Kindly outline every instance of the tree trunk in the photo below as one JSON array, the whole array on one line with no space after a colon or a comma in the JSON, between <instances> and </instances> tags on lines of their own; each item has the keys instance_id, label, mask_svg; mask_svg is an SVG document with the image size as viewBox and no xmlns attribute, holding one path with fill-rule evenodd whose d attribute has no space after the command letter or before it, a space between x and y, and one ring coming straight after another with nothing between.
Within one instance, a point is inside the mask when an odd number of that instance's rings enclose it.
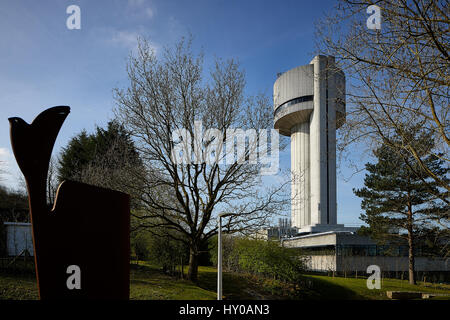
<instances>
[{"instance_id":1,"label":"tree trunk","mask_svg":"<svg viewBox=\"0 0 450 320\"><path fill-rule=\"evenodd\" d=\"M408 243L409 251L408 249L409 267L409 283L413 285L417 284L416 283L415 270L414 248L413 229L412 216L412 212L413 211L409 210L408 215Z\"/></svg>"},{"instance_id":2,"label":"tree trunk","mask_svg":"<svg viewBox=\"0 0 450 320\"><path fill-rule=\"evenodd\" d=\"M187 276L188 280L194 281L195 282L197 281L198 269L198 252L195 250L191 248L190 250L189 265L188 274Z\"/></svg>"},{"instance_id":3,"label":"tree trunk","mask_svg":"<svg viewBox=\"0 0 450 320\"><path fill-rule=\"evenodd\" d=\"M184 279L184 266L183 257L181 254L181 279Z\"/></svg>"}]
</instances>

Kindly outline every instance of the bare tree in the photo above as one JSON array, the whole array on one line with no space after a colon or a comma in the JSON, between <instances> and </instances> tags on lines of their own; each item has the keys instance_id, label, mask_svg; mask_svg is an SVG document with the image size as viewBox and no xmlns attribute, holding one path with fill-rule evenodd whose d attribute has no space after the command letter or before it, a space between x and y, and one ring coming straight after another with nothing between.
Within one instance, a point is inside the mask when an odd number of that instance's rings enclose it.
<instances>
[{"instance_id":1,"label":"bare tree","mask_svg":"<svg viewBox=\"0 0 450 320\"><path fill-rule=\"evenodd\" d=\"M127 89L115 89L116 115L135 139L136 145L146 169L145 174L129 173L138 189L143 209L135 212L141 226L149 228L163 227L177 232L168 234L186 244L190 250L188 278L195 281L197 277L198 261L201 248L217 231L217 217L219 213L231 213L223 221L225 232L251 232L266 225L274 213L281 213L290 200L284 187L289 186L289 179L280 184L273 183L270 187L262 187L260 171L268 166L254 156L270 152L275 156L278 136L271 135L270 143L266 145L267 129L272 127L272 111L270 99L262 95L247 98L244 94L245 80L237 62L233 60L224 61L217 58L208 78L203 73L203 54L193 54L190 40L183 39L173 48L166 48L161 58L157 58L146 39L139 39L137 56L131 56L127 69L130 82ZM249 134L244 140L237 141L235 150L236 129Z\"/></svg>"},{"instance_id":2,"label":"bare tree","mask_svg":"<svg viewBox=\"0 0 450 320\"><path fill-rule=\"evenodd\" d=\"M349 85L347 91L347 120L341 130L340 150L347 150L350 144L362 142L372 151L383 143L403 153L406 160L410 153L421 169L427 172L446 192L435 194L448 204L449 180L434 173L422 160L431 153L450 164L449 151L450 144L449 91L449 14L448 1L424 0L400 0L364 1L340 0L334 11L326 18L317 24L318 47L320 52L336 56L337 65L346 72ZM434 146L425 154L417 149L408 131L414 127L427 132L434 140ZM369 5L377 4L381 11L381 30L369 30L366 23L369 16L366 11ZM414 165L410 163L410 168L414 169Z\"/></svg>"},{"instance_id":3,"label":"bare tree","mask_svg":"<svg viewBox=\"0 0 450 320\"><path fill-rule=\"evenodd\" d=\"M57 176L58 168L57 168L59 161L54 157L56 156L52 156L50 159L47 177L47 200L48 204L53 205L54 203L57 190L59 183Z\"/></svg>"}]
</instances>

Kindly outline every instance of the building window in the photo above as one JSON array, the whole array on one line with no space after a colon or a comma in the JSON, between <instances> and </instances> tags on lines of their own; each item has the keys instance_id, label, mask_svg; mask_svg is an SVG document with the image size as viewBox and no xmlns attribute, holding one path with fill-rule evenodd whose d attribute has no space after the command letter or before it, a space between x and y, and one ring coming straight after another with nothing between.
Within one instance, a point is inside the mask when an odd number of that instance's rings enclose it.
<instances>
[{"instance_id":1,"label":"building window","mask_svg":"<svg viewBox=\"0 0 450 320\"><path fill-rule=\"evenodd\" d=\"M284 103L277 107L278 108L274 111L274 115L275 115L279 112L278 111L285 107L287 107L296 104L308 101L313 101L313 95L306 95L308 96L304 96L292 99Z\"/></svg>"}]
</instances>

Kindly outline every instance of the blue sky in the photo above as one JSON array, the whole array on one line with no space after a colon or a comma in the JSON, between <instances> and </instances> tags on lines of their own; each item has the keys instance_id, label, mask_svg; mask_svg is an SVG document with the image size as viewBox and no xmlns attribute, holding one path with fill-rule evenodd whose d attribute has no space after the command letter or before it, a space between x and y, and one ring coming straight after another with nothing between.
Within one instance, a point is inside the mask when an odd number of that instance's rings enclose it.
<instances>
[{"instance_id":1,"label":"blue sky","mask_svg":"<svg viewBox=\"0 0 450 320\"><path fill-rule=\"evenodd\" d=\"M333 8L335 0L259 1L224 1L202 0L180 1L120 0L85 1L79 0L40 1L30 0L2 0L0 6L0 159L8 164L8 173L2 183L12 188L17 188L20 174L14 160L10 146L8 116L19 116L29 122L45 108L57 105L70 105L72 111L62 128L54 149L55 154L72 137L84 128L91 132L96 125L104 126L111 117L113 104L112 91L113 87L125 87L127 83L125 68L128 54L136 47L136 39L139 35L148 38L157 53L190 33L194 36L194 47L204 49L206 67L216 57L237 58L246 72L247 88L249 95L261 92L271 95L273 83L277 73L311 62L314 52L314 21ZM342 164L338 178L338 223L359 223L360 201L352 192L352 188L362 186L363 172L349 179L353 171ZM67 15L66 8L71 5L78 5L81 10L81 30L69 30L66 26ZM281 161L283 167L289 166L289 152L283 154Z\"/></svg>"}]
</instances>

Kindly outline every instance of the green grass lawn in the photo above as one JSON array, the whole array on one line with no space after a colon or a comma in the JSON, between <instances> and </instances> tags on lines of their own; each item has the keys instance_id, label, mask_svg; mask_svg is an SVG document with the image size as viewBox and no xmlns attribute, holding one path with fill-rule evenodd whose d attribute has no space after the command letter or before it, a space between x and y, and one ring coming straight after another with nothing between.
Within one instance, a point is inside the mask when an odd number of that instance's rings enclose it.
<instances>
[{"instance_id":1,"label":"green grass lawn","mask_svg":"<svg viewBox=\"0 0 450 320\"><path fill-rule=\"evenodd\" d=\"M419 282L418 285L410 285L407 280L391 279L382 279L381 289L368 289L366 283L367 279L361 279L312 275L305 275L305 294L303 297L307 299L368 299L372 300L387 299L386 295L386 291L417 291L429 293L434 293L450 295L450 285L433 285L429 283L424 284ZM450 297L445 297L446 299L450 299Z\"/></svg>"},{"instance_id":2,"label":"green grass lawn","mask_svg":"<svg viewBox=\"0 0 450 320\"><path fill-rule=\"evenodd\" d=\"M217 299L217 271L214 267L200 266L198 272L198 280L197 284L187 280L175 279L162 273L159 268L141 261L139 265L132 265L131 272L131 286L130 299L171 299L175 300L182 299L194 300L213 299ZM223 273L223 294L225 299L235 299L239 300L246 299L280 299L280 296L271 294L270 290L261 286L251 277L233 273ZM187 272L187 268L185 268L185 275Z\"/></svg>"},{"instance_id":3,"label":"green grass lawn","mask_svg":"<svg viewBox=\"0 0 450 320\"><path fill-rule=\"evenodd\" d=\"M175 279L174 278L164 274L156 267L146 264L135 265L131 264L130 285L130 299L141 300L178 300L182 299L191 300L212 300L216 298L215 292L202 288L187 280ZM198 273L203 274L203 270L201 268Z\"/></svg>"},{"instance_id":4,"label":"green grass lawn","mask_svg":"<svg viewBox=\"0 0 450 320\"><path fill-rule=\"evenodd\" d=\"M450 285L441 285L437 286L420 283L416 286L409 285L407 280L383 279L381 290L369 290L366 285L366 279L360 279L311 275L305 275L300 287L295 290L293 286L286 285L275 280L257 278L252 276L232 273L223 273L223 290L224 298L229 300L252 299L349 299L386 299L386 291L417 291L450 295ZM130 298L141 300L181 300L216 300L216 286L217 276L216 269L212 267L199 267L198 283L174 278L162 273L159 268L142 262L138 265L132 263L131 267ZM30 273L10 274L0 273L0 299L31 300L38 298L35 277Z\"/></svg>"},{"instance_id":5,"label":"green grass lawn","mask_svg":"<svg viewBox=\"0 0 450 320\"><path fill-rule=\"evenodd\" d=\"M38 294L35 276L27 274L23 275L4 275L0 274L0 300L34 300L38 299Z\"/></svg>"}]
</instances>

